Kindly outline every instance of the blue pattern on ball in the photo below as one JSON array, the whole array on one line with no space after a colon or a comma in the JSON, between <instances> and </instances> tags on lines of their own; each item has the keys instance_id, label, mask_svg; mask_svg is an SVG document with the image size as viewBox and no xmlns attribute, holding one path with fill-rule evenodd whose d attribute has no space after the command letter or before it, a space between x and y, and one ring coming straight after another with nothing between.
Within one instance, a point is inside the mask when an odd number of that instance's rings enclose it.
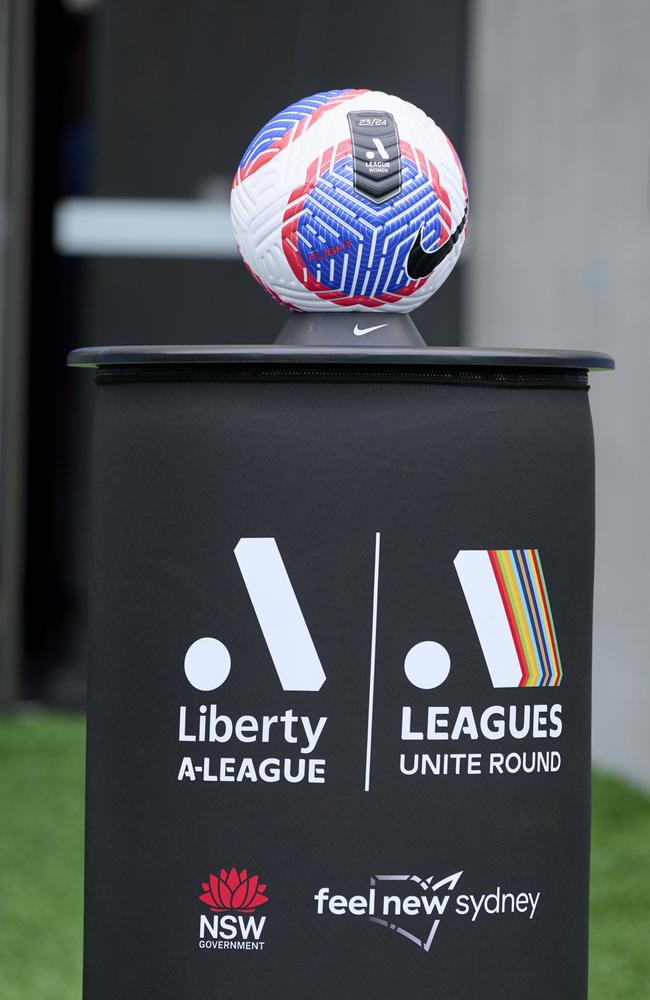
<instances>
[{"instance_id":1,"label":"blue pattern on ball","mask_svg":"<svg viewBox=\"0 0 650 1000\"><path fill-rule=\"evenodd\" d=\"M442 234L440 203L429 179L410 158L402 156L402 187L399 194L379 206L354 191L352 156L346 156L320 177L305 201L297 227L298 249L306 267L314 278L327 288L340 291L349 296L378 296L384 293L397 293L410 282L405 266L408 253L419 230L423 229L422 242L427 251L435 248Z\"/></svg>"},{"instance_id":2,"label":"blue pattern on ball","mask_svg":"<svg viewBox=\"0 0 650 1000\"><path fill-rule=\"evenodd\" d=\"M253 160L280 139L301 120L312 113L332 99L343 93L343 89L321 92L303 99L289 106L271 118L257 134L247 148L240 163L240 169L244 169Z\"/></svg>"}]
</instances>

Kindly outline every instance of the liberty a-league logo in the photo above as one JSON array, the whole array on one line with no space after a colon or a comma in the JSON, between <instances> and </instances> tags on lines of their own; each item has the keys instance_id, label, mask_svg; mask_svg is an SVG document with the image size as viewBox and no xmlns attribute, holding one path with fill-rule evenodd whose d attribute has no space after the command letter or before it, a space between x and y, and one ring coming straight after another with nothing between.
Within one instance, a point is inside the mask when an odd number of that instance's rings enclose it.
<instances>
[{"instance_id":1,"label":"liberty a-league logo","mask_svg":"<svg viewBox=\"0 0 650 1000\"><path fill-rule=\"evenodd\" d=\"M563 675L553 615L538 549L510 549L459 550L453 564L486 662L493 688L557 687ZM233 551L280 684L285 692L318 692L327 677L276 540L269 537L242 537ZM217 638L203 637L192 643L185 656L185 673L190 683L201 692L215 690L225 682L232 666L228 648ZM448 678L452 663L446 648L432 639L414 644L405 656L404 671L409 681L419 689L434 689ZM380 570L381 535L376 533L373 584L372 663L378 623L378 589Z\"/></svg>"}]
</instances>

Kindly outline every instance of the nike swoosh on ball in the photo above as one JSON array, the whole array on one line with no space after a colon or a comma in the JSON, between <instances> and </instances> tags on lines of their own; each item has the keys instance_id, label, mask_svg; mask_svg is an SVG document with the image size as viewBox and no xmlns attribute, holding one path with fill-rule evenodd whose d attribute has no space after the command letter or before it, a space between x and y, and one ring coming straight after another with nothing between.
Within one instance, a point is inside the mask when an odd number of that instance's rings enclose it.
<instances>
[{"instance_id":1,"label":"nike swoosh on ball","mask_svg":"<svg viewBox=\"0 0 650 1000\"><path fill-rule=\"evenodd\" d=\"M423 278L431 275L436 267L443 261L453 248L465 227L467 216L467 208L465 210L463 218L450 238L440 247L432 251L426 251L422 245L422 227L419 231L409 253L406 266L406 271L410 278L415 279Z\"/></svg>"}]
</instances>

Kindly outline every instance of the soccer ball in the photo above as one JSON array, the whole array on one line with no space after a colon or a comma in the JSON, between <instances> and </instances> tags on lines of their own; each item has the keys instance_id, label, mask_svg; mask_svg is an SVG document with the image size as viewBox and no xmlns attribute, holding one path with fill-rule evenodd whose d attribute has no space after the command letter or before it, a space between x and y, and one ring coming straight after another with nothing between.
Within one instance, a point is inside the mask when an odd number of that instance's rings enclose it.
<instances>
[{"instance_id":1,"label":"soccer ball","mask_svg":"<svg viewBox=\"0 0 650 1000\"><path fill-rule=\"evenodd\" d=\"M231 208L234 231L241 257L255 279L280 303L296 311L382 310L408 312L421 304L441 286L459 257L465 238L468 205L467 186L460 160L447 136L424 112L399 98L375 91L347 89L322 92L294 103L271 119L259 132L246 150L233 180Z\"/></svg>"}]
</instances>

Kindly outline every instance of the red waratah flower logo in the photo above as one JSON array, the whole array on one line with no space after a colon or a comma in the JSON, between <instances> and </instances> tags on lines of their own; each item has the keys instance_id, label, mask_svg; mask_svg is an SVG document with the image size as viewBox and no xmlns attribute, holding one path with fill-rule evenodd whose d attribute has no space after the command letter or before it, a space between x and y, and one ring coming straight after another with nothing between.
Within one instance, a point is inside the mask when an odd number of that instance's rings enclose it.
<instances>
[{"instance_id":1,"label":"red waratah flower logo","mask_svg":"<svg viewBox=\"0 0 650 1000\"><path fill-rule=\"evenodd\" d=\"M268 902L268 897L263 893L267 888L266 884L260 883L258 875L249 875L245 868L239 874L234 867L228 872L222 868L218 876L210 873L208 882L203 882L202 887L205 891L198 899L209 906L212 912L222 912L231 910L247 913L253 912L256 908Z\"/></svg>"}]
</instances>

